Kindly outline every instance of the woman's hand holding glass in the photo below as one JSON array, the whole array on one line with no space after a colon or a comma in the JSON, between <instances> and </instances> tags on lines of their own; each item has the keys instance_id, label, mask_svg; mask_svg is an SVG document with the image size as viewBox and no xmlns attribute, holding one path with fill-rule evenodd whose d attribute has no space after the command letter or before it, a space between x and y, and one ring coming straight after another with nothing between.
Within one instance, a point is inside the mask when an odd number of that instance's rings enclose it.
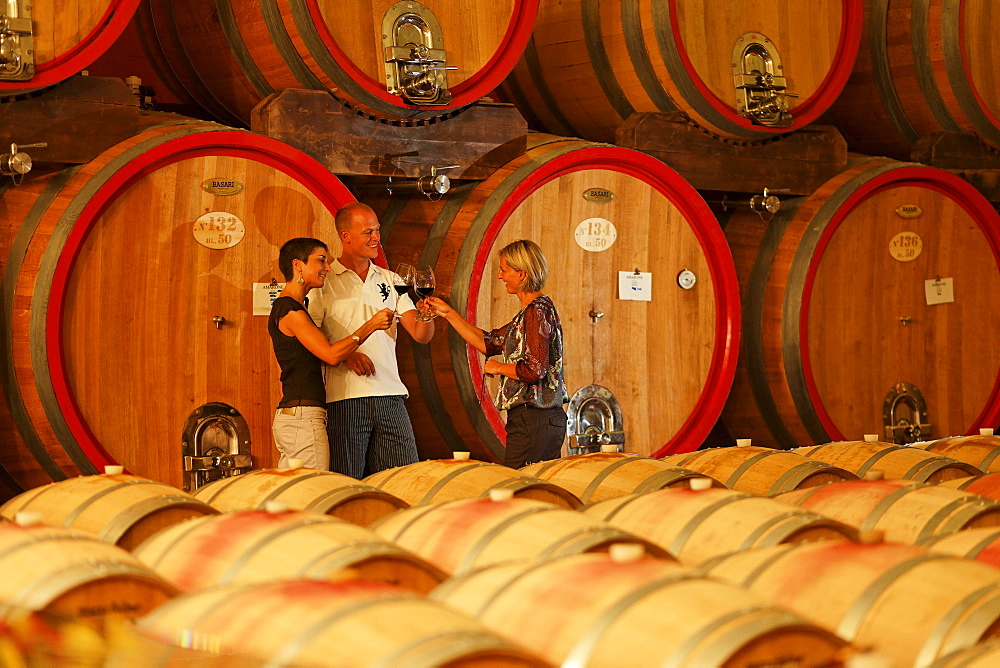
<instances>
[{"instance_id":1,"label":"woman's hand holding glass","mask_svg":"<svg viewBox=\"0 0 1000 668\"><path fill-rule=\"evenodd\" d=\"M436 315L432 309L428 308L421 308L421 301L423 306L427 307L427 301L434 292L436 285L433 268L429 266L421 266L416 271L413 278L413 286L415 294L420 300L417 306L417 320L423 322L430 322Z\"/></svg>"},{"instance_id":2,"label":"woman's hand holding glass","mask_svg":"<svg viewBox=\"0 0 1000 668\"><path fill-rule=\"evenodd\" d=\"M448 304L439 298L431 296L425 299L425 303L433 314L440 317L447 318L452 309Z\"/></svg>"}]
</instances>

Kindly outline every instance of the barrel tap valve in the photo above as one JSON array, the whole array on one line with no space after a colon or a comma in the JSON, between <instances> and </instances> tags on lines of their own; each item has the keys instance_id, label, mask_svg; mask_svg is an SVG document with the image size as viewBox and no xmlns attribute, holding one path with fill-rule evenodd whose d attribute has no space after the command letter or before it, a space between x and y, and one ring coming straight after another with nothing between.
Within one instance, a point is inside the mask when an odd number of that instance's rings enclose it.
<instances>
[{"instance_id":1,"label":"barrel tap valve","mask_svg":"<svg viewBox=\"0 0 1000 668\"><path fill-rule=\"evenodd\" d=\"M19 184L24 175L31 171L32 167L32 158L27 154L20 150L26 148L43 148L48 146L46 142L28 144L19 146L13 143L11 144L10 153L0 157L0 174L7 176L11 176L15 184Z\"/></svg>"},{"instance_id":2,"label":"barrel tap valve","mask_svg":"<svg viewBox=\"0 0 1000 668\"><path fill-rule=\"evenodd\" d=\"M401 181L393 181L392 176L388 177L387 191L391 195L395 192L417 192L424 195L432 201L437 201L451 189L451 182L449 177L441 172L459 167L459 165L449 165L443 167L431 166L429 175L420 176L416 179L412 179Z\"/></svg>"}]
</instances>

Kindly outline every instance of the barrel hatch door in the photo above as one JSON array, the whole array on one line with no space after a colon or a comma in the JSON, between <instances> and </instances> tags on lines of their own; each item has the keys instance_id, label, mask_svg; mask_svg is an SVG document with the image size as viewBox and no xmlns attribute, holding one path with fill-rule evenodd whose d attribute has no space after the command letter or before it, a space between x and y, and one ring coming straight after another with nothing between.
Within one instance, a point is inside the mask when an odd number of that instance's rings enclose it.
<instances>
[{"instance_id":1,"label":"barrel hatch door","mask_svg":"<svg viewBox=\"0 0 1000 668\"><path fill-rule=\"evenodd\" d=\"M189 416L184 426L183 441L184 491L192 493L200 487L216 480L249 471L252 467L250 430L244 418L235 408L221 402L210 402L199 407Z\"/></svg>"},{"instance_id":2,"label":"barrel hatch door","mask_svg":"<svg viewBox=\"0 0 1000 668\"><path fill-rule=\"evenodd\" d=\"M572 455L605 450L622 451L625 441L621 408L611 391L605 387L595 384L583 387L574 394L569 404L567 426L569 437L568 452Z\"/></svg>"},{"instance_id":3,"label":"barrel hatch door","mask_svg":"<svg viewBox=\"0 0 1000 668\"><path fill-rule=\"evenodd\" d=\"M883 422L886 442L906 444L926 439L931 433L926 402L918 387L910 383L900 382L893 386L886 395L883 407Z\"/></svg>"},{"instance_id":4,"label":"barrel hatch door","mask_svg":"<svg viewBox=\"0 0 1000 668\"><path fill-rule=\"evenodd\" d=\"M31 79L35 73L33 31L30 0L4 0L0 5L0 81L26 81Z\"/></svg>"},{"instance_id":5,"label":"barrel hatch door","mask_svg":"<svg viewBox=\"0 0 1000 668\"><path fill-rule=\"evenodd\" d=\"M756 124L769 127L788 127L792 122L792 116L788 109L788 97L798 97L786 91L787 83L781 59L776 47L769 38L758 32L750 32L741 36L734 45L732 63L738 113Z\"/></svg>"},{"instance_id":6,"label":"barrel hatch door","mask_svg":"<svg viewBox=\"0 0 1000 668\"><path fill-rule=\"evenodd\" d=\"M404 0L393 5L384 15L382 25L382 38L385 60L386 85L389 93L400 96L410 104L422 106L447 105L451 101L446 72L457 67L447 67L447 55L443 45L443 36L440 24L431 10L415 0Z\"/></svg>"}]
</instances>

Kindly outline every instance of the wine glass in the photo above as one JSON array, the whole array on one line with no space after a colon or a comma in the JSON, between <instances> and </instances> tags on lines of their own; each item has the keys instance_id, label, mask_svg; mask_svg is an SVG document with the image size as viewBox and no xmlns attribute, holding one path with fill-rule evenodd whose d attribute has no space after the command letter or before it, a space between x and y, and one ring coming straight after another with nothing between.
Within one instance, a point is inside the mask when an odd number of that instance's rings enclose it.
<instances>
[{"instance_id":1,"label":"wine glass","mask_svg":"<svg viewBox=\"0 0 1000 668\"><path fill-rule=\"evenodd\" d=\"M402 295L406 294L414 283L414 278L416 271L413 265L406 263L399 263L396 268L395 276L393 277L394 287L397 294L396 304L394 308L394 313L398 316L398 300Z\"/></svg>"},{"instance_id":2,"label":"wine glass","mask_svg":"<svg viewBox=\"0 0 1000 668\"><path fill-rule=\"evenodd\" d=\"M418 299L424 299L431 296L434 292L435 288L435 278L433 268L429 266L420 266L414 275L413 286ZM424 322L429 322L435 317L432 309L428 307L426 312L418 309L418 313L417 320Z\"/></svg>"}]
</instances>

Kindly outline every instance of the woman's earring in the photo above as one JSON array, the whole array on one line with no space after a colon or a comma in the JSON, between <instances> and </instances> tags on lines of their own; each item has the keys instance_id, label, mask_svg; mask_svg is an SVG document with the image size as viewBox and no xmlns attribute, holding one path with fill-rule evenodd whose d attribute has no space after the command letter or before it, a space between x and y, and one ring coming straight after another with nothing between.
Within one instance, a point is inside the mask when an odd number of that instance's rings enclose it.
<instances>
[{"instance_id":1,"label":"woman's earring","mask_svg":"<svg viewBox=\"0 0 1000 668\"><path fill-rule=\"evenodd\" d=\"M299 285L303 285L305 281L304 282L304 278L300 275L297 280L297 282Z\"/></svg>"}]
</instances>

